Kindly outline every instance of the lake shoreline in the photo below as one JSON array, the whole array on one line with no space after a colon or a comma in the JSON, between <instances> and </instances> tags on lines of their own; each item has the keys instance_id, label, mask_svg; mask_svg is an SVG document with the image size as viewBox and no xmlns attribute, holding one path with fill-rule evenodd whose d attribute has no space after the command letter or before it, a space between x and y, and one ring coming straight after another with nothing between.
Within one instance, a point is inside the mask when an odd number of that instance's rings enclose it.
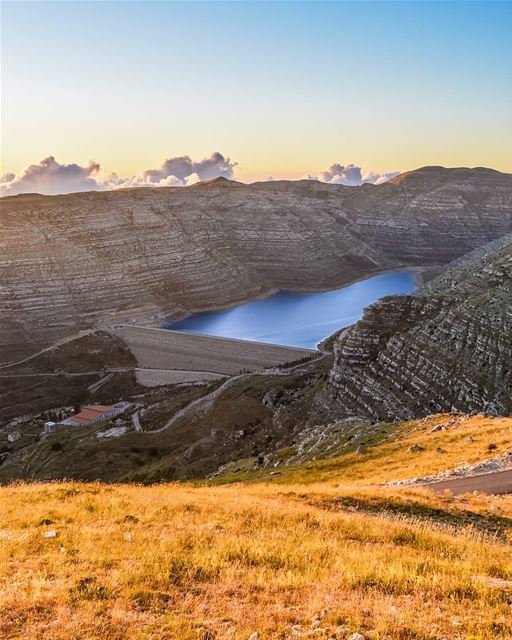
<instances>
[{"instance_id":1,"label":"lake shoreline","mask_svg":"<svg viewBox=\"0 0 512 640\"><path fill-rule=\"evenodd\" d=\"M444 265L429 265L427 266L415 266L399 268L392 268L376 271L366 275L353 279L341 281L333 287L310 287L287 289L273 288L256 295L251 295L232 304L224 305L216 305L198 308L191 307L179 315L162 319L157 323L146 322L146 326L157 326L161 328L168 329L165 324L171 322L175 323L186 319L193 315L205 313L230 310L245 304L267 299L279 293L322 293L345 288L381 275L386 275L394 273L409 273L414 274L416 285L415 291L420 290L425 283L423 276L424 273Z\"/></svg>"},{"instance_id":2,"label":"lake shoreline","mask_svg":"<svg viewBox=\"0 0 512 640\"><path fill-rule=\"evenodd\" d=\"M288 345L294 347L314 349L334 332L359 320L367 306L386 296L393 295L409 295L421 287L423 268L388 270L364 277L337 288L324 288L313 291L305 289L277 290L272 294L262 296L225 308L212 308L177 319L166 321L163 326L164 330L274 344Z\"/></svg>"}]
</instances>

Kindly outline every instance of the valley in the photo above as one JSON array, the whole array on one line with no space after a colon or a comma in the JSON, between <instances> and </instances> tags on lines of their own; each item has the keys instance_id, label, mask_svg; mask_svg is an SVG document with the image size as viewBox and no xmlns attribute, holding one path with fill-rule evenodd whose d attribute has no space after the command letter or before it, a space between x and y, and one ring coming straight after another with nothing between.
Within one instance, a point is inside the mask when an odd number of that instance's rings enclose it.
<instances>
[{"instance_id":1,"label":"valley","mask_svg":"<svg viewBox=\"0 0 512 640\"><path fill-rule=\"evenodd\" d=\"M484 203L467 195L491 174L450 172L449 192L458 191L458 198L440 212L440 192L446 194L448 173L419 170L420 187L437 196L419 215L411 192L419 188L414 171L386 189L403 197L400 215L390 215L385 196L376 211L388 211L378 233L355 233L352 220L363 217L373 226L380 215L353 211L324 248L296 254L273 270L268 253L256 270L256 244L242 259L209 233L203 238L206 254L237 274L208 290L208 278L220 275L216 265L203 280L200 269L183 284L198 235L181 232L171 246L187 245L177 263L174 280L151 265L126 267L124 283L137 293L137 308L110 278L111 269L94 260L97 296L90 298L59 247L53 255L51 284L56 297L46 316L36 304L14 312L29 291L15 284L2 290L5 299L0 376L0 565L4 574L0 635L19 640L50 634L57 640L72 637L138 639L143 628L147 640L250 640L318 638L342 640L489 640L512 637L510 622L512 519L512 213L507 176L494 183ZM406 285L369 300L353 293L399 271ZM225 190L237 192L245 186L216 181L202 185L211 206ZM374 263L340 253L343 242L361 244ZM419 238L414 255L399 244L403 234ZM262 328L247 309L259 309L271 308ZM425 237L429 225L446 225L440 240ZM101 419L72 425L74 419L103 412ZM155 256L169 260L168 247L154 246ZM340 291L304 293L356 282ZM120 252L104 256L115 271ZM274 190L295 191L300 185L272 185ZM114 404L123 403L123 412L109 417ZM27 268L26 257L14 257L22 270ZM295 291L266 298L282 287ZM208 336L215 325L225 337ZM148 196L135 191L133 203ZM307 184L301 198L317 188ZM258 249L268 251L268 236ZM324 260L332 264L321 276ZM53 276L62 268L63 282Z\"/></svg>"},{"instance_id":2,"label":"valley","mask_svg":"<svg viewBox=\"0 0 512 640\"><path fill-rule=\"evenodd\" d=\"M16 430L23 436L15 443L3 445L0 479L61 479L153 482L222 476L224 469L235 468L250 473L305 461L308 455L328 458L378 437L380 427L441 412L511 415L512 273L512 215L510 175L484 170L425 168L400 177L390 184L356 190L317 183L282 183L270 185L268 196L297 198L298 205L322 203L315 220L341 220L331 208L335 201L360 213L344 214L346 230L330 237L329 243L354 242L354 220L366 215L373 225L387 212L376 236L365 230L365 242L384 243L386 234L398 225L399 230L370 271L382 271L393 262L383 258L386 251L399 251L405 223L395 222L407 215L408 234L420 234L425 242L429 225L455 225L435 242L437 259L423 242L415 255L404 253L396 265L408 271L364 279L368 269L360 262L344 263L344 279L359 282L342 290L316 294L286 293L223 312L191 315L196 310L226 306L226 287L220 286L213 304L183 306L174 315L186 318L174 325L160 310L147 325L142 324L143 315L119 321L96 296L97 311L73 319L74 337L54 318L39 318L24 329L24 347L19 351L11 340L0 369L0 413L3 439ZM67 203L81 197L107 202L113 197L131 198L135 206L147 207L146 198L192 198L198 208L240 197L244 208L266 187L218 180L186 189L116 194L72 194ZM60 427L53 433L41 436L44 420L55 413L69 416L79 406L131 402L130 413L109 423L76 428ZM273 333L283 341L313 344L336 327L335 334L320 343L319 350L204 335L204 321L232 336L268 337ZM317 260L315 251L292 257L301 281L291 290L306 290L309 285L303 259ZM187 209L183 201L178 244L196 242L198 236L186 231ZM56 342L47 346L35 336L47 326L60 334ZM364 302L376 300L382 282L396 289L367 307L358 322ZM261 224L277 224L272 208L263 208L257 216ZM150 267L152 283L169 282L168 277ZM449 252L456 257L464 245L473 249L444 267ZM269 309L264 331L258 333L257 317ZM71 209L54 219L62 226L72 220ZM256 244L243 262L244 268L257 257ZM141 300L146 304L155 288L146 286ZM277 268L281 284L286 281L286 266ZM179 262L182 278L185 255L191 257L189 245ZM67 258L55 247L55 265ZM291 219L291 210L283 209L281 223ZM316 279L314 289L325 288L327 280ZM372 202L372 216L358 210ZM7 198L8 206L19 204L24 198ZM123 282L135 285L130 268ZM412 273L416 274L419 287L412 292ZM36 305L18 318L38 313ZM113 437L96 437L111 428ZM53 207L60 199L41 199ZM205 217L200 225L212 225L212 217ZM214 214L226 222L224 209ZM8 211L6 220L21 220ZM210 233L205 246L215 247ZM332 283L343 276L331 272ZM188 297L199 290L186 287ZM186 331L163 329L166 324ZM253 219L247 211L239 220ZM157 219L171 220L161 211ZM37 215L51 215L47 207ZM108 288L117 296L116 285Z\"/></svg>"},{"instance_id":3,"label":"valley","mask_svg":"<svg viewBox=\"0 0 512 640\"><path fill-rule=\"evenodd\" d=\"M512 231L512 176L488 169L445 169L441 167L426 167L400 176L384 184L349 187L307 180L244 184L220 178L184 188L138 189L80 193L58 196L24 195L2 198L0 259L0 362L18 361L82 330L106 329L120 323L159 325L198 312L229 307L280 291L324 291L390 271L438 268L473 249Z\"/></svg>"},{"instance_id":4,"label":"valley","mask_svg":"<svg viewBox=\"0 0 512 640\"><path fill-rule=\"evenodd\" d=\"M512 38L512 0L403 1L371 0L258 1L192 0L62 2L1 0L0 309L0 640L512 640Z\"/></svg>"}]
</instances>

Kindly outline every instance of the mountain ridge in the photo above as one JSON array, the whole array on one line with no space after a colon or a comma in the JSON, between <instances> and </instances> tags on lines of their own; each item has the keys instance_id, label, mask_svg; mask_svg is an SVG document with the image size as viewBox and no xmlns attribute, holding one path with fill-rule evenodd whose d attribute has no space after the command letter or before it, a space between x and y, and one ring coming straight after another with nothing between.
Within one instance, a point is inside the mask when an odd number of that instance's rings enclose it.
<instances>
[{"instance_id":1,"label":"mountain ridge","mask_svg":"<svg viewBox=\"0 0 512 640\"><path fill-rule=\"evenodd\" d=\"M82 329L103 328L131 319L161 325L165 318L175 319L196 311L235 305L280 290L327 290L386 271L440 266L512 230L512 175L475 170L444 169L417 173L413 181L367 187L348 187L311 181L257 183L226 189L226 181L181 188L136 189L105 192L87 192L57 196L13 196L1 200L0 231L0 362L8 362L28 355Z\"/></svg>"}]
</instances>

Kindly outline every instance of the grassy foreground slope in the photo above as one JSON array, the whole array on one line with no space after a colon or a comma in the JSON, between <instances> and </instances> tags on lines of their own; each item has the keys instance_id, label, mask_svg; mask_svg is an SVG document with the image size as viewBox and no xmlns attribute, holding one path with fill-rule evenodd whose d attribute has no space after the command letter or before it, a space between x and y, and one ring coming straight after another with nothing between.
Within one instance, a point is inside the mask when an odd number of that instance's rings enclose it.
<instances>
[{"instance_id":1,"label":"grassy foreground slope","mask_svg":"<svg viewBox=\"0 0 512 640\"><path fill-rule=\"evenodd\" d=\"M483 640L512 637L512 496L436 496L421 488L393 488L373 485L383 479L383 459L371 459L382 451L396 478L411 477L424 468L417 454L404 455L404 443L393 451L394 442L376 445L367 458L350 454L328 461L313 462L287 476L273 476L273 480L215 486L172 484L147 486L86 483L13 484L0 488L0 602L0 638L103 639L248 640L256 631L260 640L306 638L348 638L356 631L373 640ZM489 457L487 435L478 440L477 427L485 423L500 453L512 442L512 419L469 418L446 431L430 432L434 425L446 422L446 415L409 425L409 435L428 445L419 455L432 456L430 445L445 446L446 454L438 454L437 467L449 468L467 459L449 452L458 432L468 439L466 431L475 433L468 458L474 461Z\"/></svg>"}]
</instances>

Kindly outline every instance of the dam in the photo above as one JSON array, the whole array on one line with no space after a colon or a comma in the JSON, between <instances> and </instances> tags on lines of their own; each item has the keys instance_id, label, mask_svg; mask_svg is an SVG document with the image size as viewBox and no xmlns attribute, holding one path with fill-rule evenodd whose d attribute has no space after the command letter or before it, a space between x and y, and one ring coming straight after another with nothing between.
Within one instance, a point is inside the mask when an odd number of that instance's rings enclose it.
<instances>
[{"instance_id":1,"label":"dam","mask_svg":"<svg viewBox=\"0 0 512 640\"><path fill-rule=\"evenodd\" d=\"M373 277L333 291L301 293L295 292L280 292L268 298L246 303L226 310L194 314L180 321L167 324L165 328L127 325L118 326L118 333L127 344L142 368L150 370L172 370L189 379L210 380L219 376L236 375L244 371L253 371L297 363L319 355L317 345L326 337L358 320L362 315L364 307L384 296L410 293L416 288L415 272L396 272Z\"/></svg>"}]
</instances>

